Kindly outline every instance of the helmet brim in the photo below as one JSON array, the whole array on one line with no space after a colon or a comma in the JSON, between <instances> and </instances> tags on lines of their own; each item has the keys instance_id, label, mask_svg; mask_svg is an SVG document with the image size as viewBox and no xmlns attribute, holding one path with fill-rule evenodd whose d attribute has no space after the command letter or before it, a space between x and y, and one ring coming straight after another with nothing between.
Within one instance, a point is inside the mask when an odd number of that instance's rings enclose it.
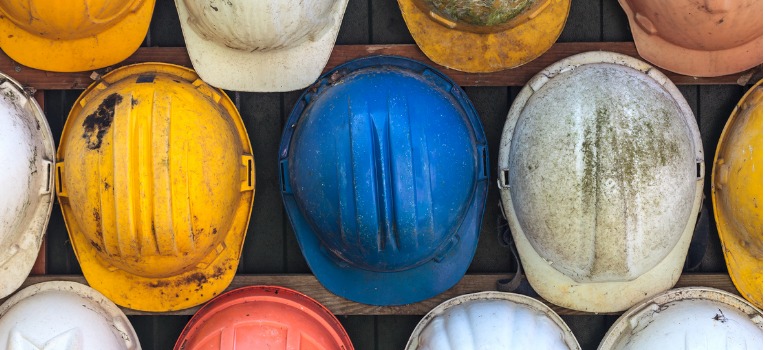
<instances>
[{"instance_id":1,"label":"helmet brim","mask_svg":"<svg viewBox=\"0 0 765 350\"><path fill-rule=\"evenodd\" d=\"M190 24L188 10L183 0L176 0L182 31L193 67L204 81L216 87L229 90L253 92L281 92L302 89L313 83L323 70L332 52L342 21L348 0L337 1L332 10L330 26L321 37L306 41L293 47L263 51L247 51L230 48L200 36Z\"/></svg>"},{"instance_id":2,"label":"helmet brim","mask_svg":"<svg viewBox=\"0 0 765 350\"><path fill-rule=\"evenodd\" d=\"M567 19L570 7L570 0L553 0L534 17L510 29L490 34L482 34L452 29L438 23L414 4L414 0L398 0L405 23L418 46L429 59L438 64L454 70L473 73L493 72L516 67L532 61L548 50L555 42L563 30Z\"/></svg>"},{"instance_id":3,"label":"helmet brim","mask_svg":"<svg viewBox=\"0 0 765 350\"><path fill-rule=\"evenodd\" d=\"M138 49L146 36L152 16L155 0L143 0L135 11L128 14L119 22L100 33L94 36L71 40L53 40L36 35L17 26L10 20L0 20L0 48L13 60L25 66L42 70L58 72L74 72L94 70L116 64L126 59Z\"/></svg>"},{"instance_id":4,"label":"helmet brim","mask_svg":"<svg viewBox=\"0 0 765 350\"><path fill-rule=\"evenodd\" d=\"M679 46L662 39L661 36L648 33L636 22L634 13L625 0L618 0L627 15L632 33L639 55L644 59L661 68L680 74L697 77L714 77L737 73L761 64L763 60L763 48L762 35L742 45L723 50L709 51L695 50Z\"/></svg>"},{"instance_id":5,"label":"helmet brim","mask_svg":"<svg viewBox=\"0 0 765 350\"><path fill-rule=\"evenodd\" d=\"M364 304L384 306L410 304L430 298L443 292L455 285L463 276L467 270L476 251L487 188L486 180L478 183L474 197L465 218L456 234L460 239L454 248L440 261L430 260L414 268L393 272L376 272L341 263L321 243L309 224L301 214L293 195L283 194L286 209L294 228L302 252L310 268L321 284L331 292L346 299Z\"/></svg>"}]
</instances>

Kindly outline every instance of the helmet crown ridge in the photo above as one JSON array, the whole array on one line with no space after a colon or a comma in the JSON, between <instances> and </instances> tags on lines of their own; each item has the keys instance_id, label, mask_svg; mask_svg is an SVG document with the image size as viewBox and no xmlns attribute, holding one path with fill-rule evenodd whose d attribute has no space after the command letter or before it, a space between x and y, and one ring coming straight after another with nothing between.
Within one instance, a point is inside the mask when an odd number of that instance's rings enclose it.
<instances>
[{"instance_id":1,"label":"helmet crown ridge","mask_svg":"<svg viewBox=\"0 0 765 350\"><path fill-rule=\"evenodd\" d=\"M459 159L473 159L478 150L472 147L458 149L448 144L443 147L436 147L446 136L445 131L431 133L434 121L423 117L426 113L422 103L414 103L404 96L392 91L372 98L339 99L339 94L317 101L306 113L317 112L315 116L300 121L293 140L294 150L289 171L294 175L292 187L298 197L304 199L301 208L311 216L321 241L342 261L376 271L394 271L418 265L437 256L453 245L460 217L466 209L477 163L473 161L453 166L437 158L439 154L449 154ZM437 122L451 126L449 132L455 143L470 143L470 136L462 116L451 109L451 100L420 88L415 88L441 117ZM438 182L439 173L448 169L461 179L462 185L451 188L447 196L437 189L447 185ZM331 190L314 176L309 178L302 169L323 168L326 176L337 177L336 187ZM336 167L322 168L316 154L337 159ZM314 142L319 134L326 125L331 125L333 138ZM319 111L344 110L342 121L329 122L337 119L336 115ZM315 208L328 201L324 207L337 208L318 215ZM363 76L348 77L347 82L359 84ZM316 188L322 188L323 196L313 195ZM403 80L408 81L413 78L405 75ZM384 77L380 80L399 80ZM338 90L346 90L338 85Z\"/></svg>"},{"instance_id":2,"label":"helmet crown ridge","mask_svg":"<svg viewBox=\"0 0 765 350\"><path fill-rule=\"evenodd\" d=\"M228 199L238 197L240 184L237 177L206 178L204 170L191 168L188 164L197 160L195 155L206 155L227 168L238 168L242 149L231 126L224 118L206 118L207 128L190 127L200 117L187 106L193 106L198 98L206 99L189 83L179 93L167 94L155 89L155 83L172 82L173 76L158 74L151 78L153 83L118 82L84 105L78 117L84 133L73 136L71 145L82 145L68 148L72 153L86 149L85 156L67 155L68 168L80 159L84 168L99 169L89 177L99 186L91 186L84 192L69 190L68 194L74 215L82 227L95 227L84 232L100 255L116 266L147 276L167 276L196 267L189 260L199 262L223 243L225 233L231 225L234 207L224 205ZM217 141L232 144L234 152L206 146L205 129L218 130ZM216 196L189 190L195 188L209 188L216 185L221 192ZM195 209L209 206L220 208L216 214L201 212ZM206 106L221 113L226 113L210 98ZM100 205L90 208L88 198L99 198ZM161 264L147 264L146 259L157 259ZM120 93L124 89L130 89L128 93Z\"/></svg>"}]
</instances>

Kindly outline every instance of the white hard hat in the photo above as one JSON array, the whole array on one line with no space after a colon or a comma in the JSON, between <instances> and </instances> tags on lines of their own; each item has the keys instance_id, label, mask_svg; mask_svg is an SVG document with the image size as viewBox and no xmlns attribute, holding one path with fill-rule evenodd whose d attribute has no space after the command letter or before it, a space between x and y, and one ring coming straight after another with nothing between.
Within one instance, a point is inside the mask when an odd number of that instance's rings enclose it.
<instances>
[{"instance_id":1,"label":"white hard hat","mask_svg":"<svg viewBox=\"0 0 765 350\"><path fill-rule=\"evenodd\" d=\"M0 306L0 344L10 349L70 349L93 350L141 350L135 331L127 318L115 304L90 287L78 283L62 281L53 281L32 285L15 294Z\"/></svg>"},{"instance_id":2,"label":"white hard hat","mask_svg":"<svg viewBox=\"0 0 765 350\"><path fill-rule=\"evenodd\" d=\"M530 284L544 298L557 305L572 309L593 312L611 312L625 310L644 298L671 288L680 276L699 210L703 184L703 150L696 120L686 101L668 78L652 66L628 56L607 52L588 52L564 59L543 70L529 81L513 102L503 132L499 156L499 185L505 214Z\"/></svg>"},{"instance_id":3,"label":"white hard hat","mask_svg":"<svg viewBox=\"0 0 765 350\"><path fill-rule=\"evenodd\" d=\"M50 215L54 193L52 189L53 181L54 140L42 110L32 97L24 91L21 85L0 72L0 298L7 296L17 289L29 274L37 257Z\"/></svg>"},{"instance_id":4,"label":"white hard hat","mask_svg":"<svg viewBox=\"0 0 765 350\"><path fill-rule=\"evenodd\" d=\"M429 312L416 326L406 346L406 350L433 350L456 349L462 350L531 349L543 350L550 349L580 349L578 342L564 321L552 310L538 300L519 294L496 292L480 292L456 297L446 301Z\"/></svg>"},{"instance_id":5,"label":"white hard hat","mask_svg":"<svg viewBox=\"0 0 765 350\"><path fill-rule=\"evenodd\" d=\"M175 0L187 48L194 68L204 81L219 88L241 91L262 92L290 91L305 88L318 78L326 64L332 51L342 20L348 0Z\"/></svg>"},{"instance_id":6,"label":"white hard hat","mask_svg":"<svg viewBox=\"0 0 765 350\"><path fill-rule=\"evenodd\" d=\"M724 291L702 287L690 287L667 291L637 305L622 315L607 332L598 349L606 350L615 349L695 349L699 350L710 349L735 349L739 350L754 349L760 350L763 346L762 312L749 303L739 297Z\"/></svg>"}]
</instances>

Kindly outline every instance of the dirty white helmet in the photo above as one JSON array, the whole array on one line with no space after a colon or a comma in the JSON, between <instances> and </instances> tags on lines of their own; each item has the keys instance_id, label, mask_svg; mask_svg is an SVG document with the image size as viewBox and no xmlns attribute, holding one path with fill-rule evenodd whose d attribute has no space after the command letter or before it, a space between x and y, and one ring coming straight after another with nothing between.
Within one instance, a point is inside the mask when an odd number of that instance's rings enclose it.
<instances>
[{"instance_id":1,"label":"dirty white helmet","mask_svg":"<svg viewBox=\"0 0 765 350\"><path fill-rule=\"evenodd\" d=\"M429 312L416 326L406 346L406 350L467 350L522 349L553 350L581 349L578 342L565 322L552 310L538 300L519 294L496 292L480 292L456 297L446 301Z\"/></svg>"},{"instance_id":2,"label":"dirty white helmet","mask_svg":"<svg viewBox=\"0 0 765 350\"><path fill-rule=\"evenodd\" d=\"M53 193L53 170L51 165L54 158L54 140L42 110L33 98L15 81L0 72L0 298L7 296L17 289L29 274L37 257L52 209Z\"/></svg>"},{"instance_id":3,"label":"dirty white helmet","mask_svg":"<svg viewBox=\"0 0 765 350\"><path fill-rule=\"evenodd\" d=\"M531 79L513 102L503 132L499 157L499 183L504 211L530 284L547 301L567 308L591 312L612 312L624 310L643 299L671 288L680 276L699 210L703 183L703 150L695 117L681 94L667 77L648 64L628 56L607 52L589 52L567 58L550 66Z\"/></svg>"},{"instance_id":4,"label":"dirty white helmet","mask_svg":"<svg viewBox=\"0 0 765 350\"><path fill-rule=\"evenodd\" d=\"M175 0L186 44L194 69L205 82L217 87L230 90L260 92L290 91L305 88L318 78L326 64L332 51L342 20L348 0Z\"/></svg>"},{"instance_id":5,"label":"dirty white helmet","mask_svg":"<svg viewBox=\"0 0 765 350\"><path fill-rule=\"evenodd\" d=\"M55 349L99 350L140 350L141 348L136 334L128 319L116 305L92 288L78 283L61 281L53 281L36 284L23 289L0 305L0 348L12 350Z\"/></svg>"},{"instance_id":6,"label":"dirty white helmet","mask_svg":"<svg viewBox=\"0 0 765 350\"><path fill-rule=\"evenodd\" d=\"M749 303L737 296L717 289L701 287L690 287L667 291L637 305L622 315L607 332L598 349L605 350L617 349L621 350L638 349L686 349L705 350L732 349L741 350L762 349L763 345L762 312Z\"/></svg>"}]
</instances>

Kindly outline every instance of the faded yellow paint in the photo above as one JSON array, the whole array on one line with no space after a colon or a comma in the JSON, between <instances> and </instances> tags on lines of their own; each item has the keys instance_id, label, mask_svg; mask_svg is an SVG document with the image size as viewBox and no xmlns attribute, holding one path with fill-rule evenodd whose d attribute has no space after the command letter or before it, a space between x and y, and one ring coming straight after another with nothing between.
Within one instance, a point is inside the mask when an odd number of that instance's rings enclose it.
<instances>
[{"instance_id":1,"label":"faded yellow paint","mask_svg":"<svg viewBox=\"0 0 765 350\"><path fill-rule=\"evenodd\" d=\"M749 90L736 106L724 128L716 150L712 176L712 199L715 218L728 270L734 284L743 297L762 310L763 304L763 225L762 194L763 190L762 141L763 105L761 80Z\"/></svg>"},{"instance_id":2,"label":"faded yellow paint","mask_svg":"<svg viewBox=\"0 0 765 350\"><path fill-rule=\"evenodd\" d=\"M397 0L406 24L417 44L429 59L445 67L461 71L475 73L494 72L522 65L538 57L545 52L554 44L564 27L570 8L570 0L549 0L550 4L538 8L530 6L531 11L527 11L518 15L514 20L515 25L511 28L491 33L478 33L450 28L439 22L429 13L424 12L415 4L415 0Z\"/></svg>"},{"instance_id":3,"label":"faded yellow paint","mask_svg":"<svg viewBox=\"0 0 765 350\"><path fill-rule=\"evenodd\" d=\"M37 69L61 72L87 71L101 68L121 62L132 54L144 40L152 16L155 0L108 1L104 0L72 1L39 0L0 2L0 46L5 53L20 64Z\"/></svg>"},{"instance_id":4,"label":"faded yellow paint","mask_svg":"<svg viewBox=\"0 0 765 350\"><path fill-rule=\"evenodd\" d=\"M187 308L203 303L221 292L228 286L236 271L253 202L255 173L251 147L240 115L225 93L202 82L192 70L168 64L146 63L121 68L106 75L87 89L76 102L65 124L57 156L57 191L72 244L88 283L119 305L143 311L169 311Z\"/></svg>"}]
</instances>

